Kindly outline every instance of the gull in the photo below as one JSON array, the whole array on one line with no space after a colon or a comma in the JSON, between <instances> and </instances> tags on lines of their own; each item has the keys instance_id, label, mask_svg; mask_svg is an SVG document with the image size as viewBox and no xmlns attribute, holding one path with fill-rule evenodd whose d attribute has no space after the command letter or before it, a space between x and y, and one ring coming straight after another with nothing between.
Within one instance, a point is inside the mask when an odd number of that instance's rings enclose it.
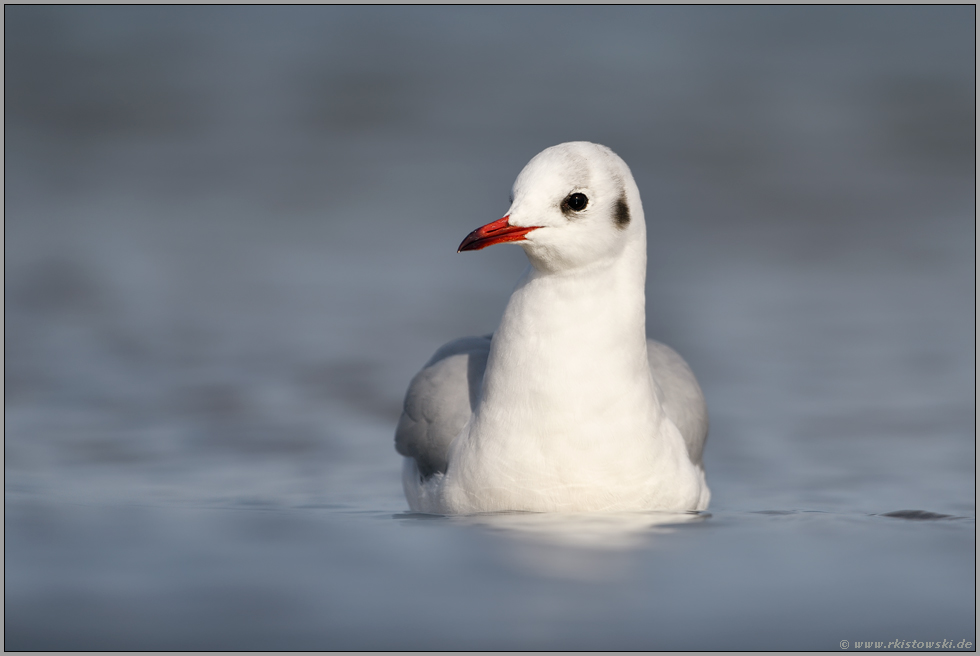
<instances>
[{"instance_id":1,"label":"gull","mask_svg":"<svg viewBox=\"0 0 980 656\"><path fill-rule=\"evenodd\" d=\"M465 514L514 511L547 512L697 511L706 509L710 498L701 457L708 430L707 409L701 389L686 362L670 347L645 337L646 226L638 188L626 163L608 147L588 142L569 142L550 147L535 156L517 177L507 215L468 234L457 250L470 251L509 241L522 246L530 264L515 287L496 331L492 335L460 338L441 347L411 381L395 435L396 449L404 458L402 480L407 501L412 511L436 514Z\"/></svg>"}]
</instances>

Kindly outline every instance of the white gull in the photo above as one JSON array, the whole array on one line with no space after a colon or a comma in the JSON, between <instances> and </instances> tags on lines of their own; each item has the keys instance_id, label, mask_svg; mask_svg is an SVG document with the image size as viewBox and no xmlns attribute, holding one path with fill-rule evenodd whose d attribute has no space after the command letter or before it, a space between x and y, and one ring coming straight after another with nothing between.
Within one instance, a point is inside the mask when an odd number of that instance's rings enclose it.
<instances>
[{"instance_id":1,"label":"white gull","mask_svg":"<svg viewBox=\"0 0 980 656\"><path fill-rule=\"evenodd\" d=\"M548 148L532 159L518 176L507 216L470 233L458 250L477 250L496 243L515 242L521 245L531 263L514 290L496 333L487 336L462 338L442 346L410 383L395 438L397 451L404 456L403 487L412 511L447 514L507 511L579 512L706 509L710 498L701 458L709 424L704 398L693 374L682 358L667 346L645 337L646 228L639 192L627 164L607 147L587 142L570 142Z\"/></svg>"}]
</instances>

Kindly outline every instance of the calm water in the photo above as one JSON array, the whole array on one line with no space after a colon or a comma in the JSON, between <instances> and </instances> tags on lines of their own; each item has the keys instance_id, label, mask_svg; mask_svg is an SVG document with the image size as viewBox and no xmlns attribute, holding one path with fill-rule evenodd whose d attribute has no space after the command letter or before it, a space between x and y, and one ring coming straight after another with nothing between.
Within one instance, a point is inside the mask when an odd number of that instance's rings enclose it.
<instances>
[{"instance_id":1,"label":"calm water","mask_svg":"<svg viewBox=\"0 0 980 656\"><path fill-rule=\"evenodd\" d=\"M5 8L5 648L15 649L839 649L842 641L975 641L975 438L974 7L970 7L828 8ZM510 514L451 518L408 514L392 434L410 377L445 340L493 330L525 261L518 247L456 255L462 236L502 214L514 176L542 148L576 138L606 143L630 164L643 196L649 230L648 332L686 355L706 391L712 424L705 460L713 497L708 513L572 516Z\"/></svg>"}]
</instances>

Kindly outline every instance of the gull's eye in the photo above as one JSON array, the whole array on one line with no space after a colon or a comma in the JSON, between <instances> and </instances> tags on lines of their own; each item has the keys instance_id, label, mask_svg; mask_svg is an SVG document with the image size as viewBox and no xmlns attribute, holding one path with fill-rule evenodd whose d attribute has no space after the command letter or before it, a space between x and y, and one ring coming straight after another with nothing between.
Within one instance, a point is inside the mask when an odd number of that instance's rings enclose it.
<instances>
[{"instance_id":1,"label":"gull's eye","mask_svg":"<svg viewBox=\"0 0 980 656\"><path fill-rule=\"evenodd\" d=\"M588 204L588 199L583 193L573 193L566 197L561 204L561 209L564 213L573 212L577 212L585 209Z\"/></svg>"}]
</instances>

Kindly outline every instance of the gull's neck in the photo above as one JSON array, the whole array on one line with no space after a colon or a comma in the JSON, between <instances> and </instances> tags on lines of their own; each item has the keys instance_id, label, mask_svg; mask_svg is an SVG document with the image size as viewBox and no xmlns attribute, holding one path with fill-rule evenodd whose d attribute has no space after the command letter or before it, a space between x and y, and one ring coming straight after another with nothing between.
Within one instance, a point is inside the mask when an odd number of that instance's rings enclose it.
<instances>
[{"instance_id":1,"label":"gull's neck","mask_svg":"<svg viewBox=\"0 0 980 656\"><path fill-rule=\"evenodd\" d=\"M660 420L662 410L656 402L647 357L645 327L645 240L634 239L619 257L578 270L546 273L531 267L517 285L492 342L481 398L470 434L479 440L483 436L512 436L516 439L589 443L604 439L607 432L649 433ZM622 418L628 418L632 425L623 425Z\"/></svg>"}]
</instances>

